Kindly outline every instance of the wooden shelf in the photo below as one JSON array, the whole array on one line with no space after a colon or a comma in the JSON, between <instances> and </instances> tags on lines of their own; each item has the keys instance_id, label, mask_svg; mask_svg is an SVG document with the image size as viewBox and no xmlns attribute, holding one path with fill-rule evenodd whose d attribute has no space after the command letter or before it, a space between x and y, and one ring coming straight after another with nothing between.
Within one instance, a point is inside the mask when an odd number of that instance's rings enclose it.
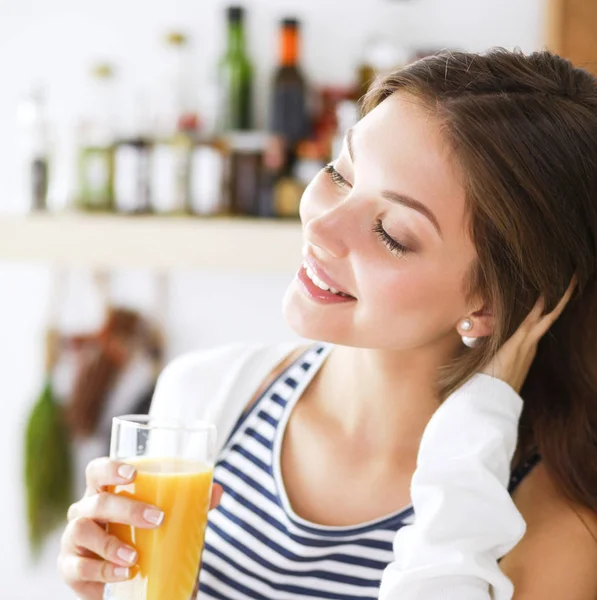
<instances>
[{"instance_id":1,"label":"wooden shelf","mask_svg":"<svg viewBox=\"0 0 597 600\"><path fill-rule=\"evenodd\" d=\"M154 216L132 217L101 215L50 215L14 216L0 216L0 261L42 262L70 266L80 266L101 268L138 267L162 269L211 268L260 272L292 272L300 265L302 240L300 223L296 222L259 219L160 217Z\"/></svg>"}]
</instances>

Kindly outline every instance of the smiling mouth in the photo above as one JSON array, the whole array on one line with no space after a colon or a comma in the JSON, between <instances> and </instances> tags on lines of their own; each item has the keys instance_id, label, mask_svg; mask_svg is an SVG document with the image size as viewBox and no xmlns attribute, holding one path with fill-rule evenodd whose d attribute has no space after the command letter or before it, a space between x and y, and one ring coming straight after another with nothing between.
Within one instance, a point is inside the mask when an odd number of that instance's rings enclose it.
<instances>
[{"instance_id":1,"label":"smiling mouth","mask_svg":"<svg viewBox=\"0 0 597 600\"><path fill-rule=\"evenodd\" d=\"M329 286L320 279L306 262L303 263L303 268L307 276L315 286L325 292L328 292L332 294L341 298L351 299L356 300L356 298L350 295L340 291L333 287Z\"/></svg>"}]
</instances>

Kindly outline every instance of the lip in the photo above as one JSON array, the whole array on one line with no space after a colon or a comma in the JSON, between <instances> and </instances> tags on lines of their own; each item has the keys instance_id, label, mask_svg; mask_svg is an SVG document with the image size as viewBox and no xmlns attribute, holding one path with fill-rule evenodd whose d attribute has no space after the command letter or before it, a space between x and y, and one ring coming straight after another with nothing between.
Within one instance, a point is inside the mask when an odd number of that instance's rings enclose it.
<instances>
[{"instance_id":1,"label":"lip","mask_svg":"<svg viewBox=\"0 0 597 600\"><path fill-rule=\"evenodd\" d=\"M304 261L320 280L329 287L333 288L342 293L352 297L356 299L355 296L348 291L341 285L329 276L326 272L311 255L306 255Z\"/></svg>"},{"instance_id":2,"label":"lip","mask_svg":"<svg viewBox=\"0 0 597 600\"><path fill-rule=\"evenodd\" d=\"M344 296L340 296L329 291L322 290L311 280L307 274L305 265L302 265L297 274L296 279L304 294L310 299L320 304L344 304L357 301L354 297Z\"/></svg>"}]
</instances>

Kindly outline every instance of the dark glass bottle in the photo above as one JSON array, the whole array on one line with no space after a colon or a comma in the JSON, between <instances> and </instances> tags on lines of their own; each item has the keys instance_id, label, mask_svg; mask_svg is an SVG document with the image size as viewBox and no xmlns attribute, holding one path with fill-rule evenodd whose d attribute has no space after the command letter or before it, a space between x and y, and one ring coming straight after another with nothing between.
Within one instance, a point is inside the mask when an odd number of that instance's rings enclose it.
<instances>
[{"instance_id":1,"label":"dark glass bottle","mask_svg":"<svg viewBox=\"0 0 597 600\"><path fill-rule=\"evenodd\" d=\"M280 48L280 64L274 76L271 118L271 129L273 133L282 137L286 147L286 160L285 171L291 171L296 153L296 148L301 141L310 135L310 123L307 106L307 87L299 66L300 24L296 19L284 19L281 25Z\"/></svg>"},{"instance_id":2,"label":"dark glass bottle","mask_svg":"<svg viewBox=\"0 0 597 600\"><path fill-rule=\"evenodd\" d=\"M228 21L228 37L226 53L219 62L219 81L221 98L220 109L220 129L224 131L237 130L249 130L252 126L252 92L253 70L252 65L245 48L244 8L238 6L228 7L227 17Z\"/></svg>"}]
</instances>

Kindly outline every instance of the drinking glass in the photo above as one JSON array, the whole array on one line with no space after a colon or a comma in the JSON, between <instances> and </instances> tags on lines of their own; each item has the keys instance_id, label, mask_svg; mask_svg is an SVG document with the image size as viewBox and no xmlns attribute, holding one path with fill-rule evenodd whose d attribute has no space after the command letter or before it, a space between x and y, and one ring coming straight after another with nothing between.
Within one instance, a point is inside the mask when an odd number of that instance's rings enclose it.
<instances>
[{"instance_id":1,"label":"drinking glass","mask_svg":"<svg viewBox=\"0 0 597 600\"><path fill-rule=\"evenodd\" d=\"M216 427L208 422L189 422L173 419L165 419L144 415L127 415L113 419L110 456L114 460L123 461L136 467L137 473L135 480L129 484L110 487L110 492L156 506L164 512L164 521L155 529L143 529L121 524L108 524L108 531L136 549L138 554L137 565L131 569L131 578L124 582L105 585L104 600L192 600L197 592L202 552L212 489L212 476L215 457Z\"/></svg>"}]
</instances>

